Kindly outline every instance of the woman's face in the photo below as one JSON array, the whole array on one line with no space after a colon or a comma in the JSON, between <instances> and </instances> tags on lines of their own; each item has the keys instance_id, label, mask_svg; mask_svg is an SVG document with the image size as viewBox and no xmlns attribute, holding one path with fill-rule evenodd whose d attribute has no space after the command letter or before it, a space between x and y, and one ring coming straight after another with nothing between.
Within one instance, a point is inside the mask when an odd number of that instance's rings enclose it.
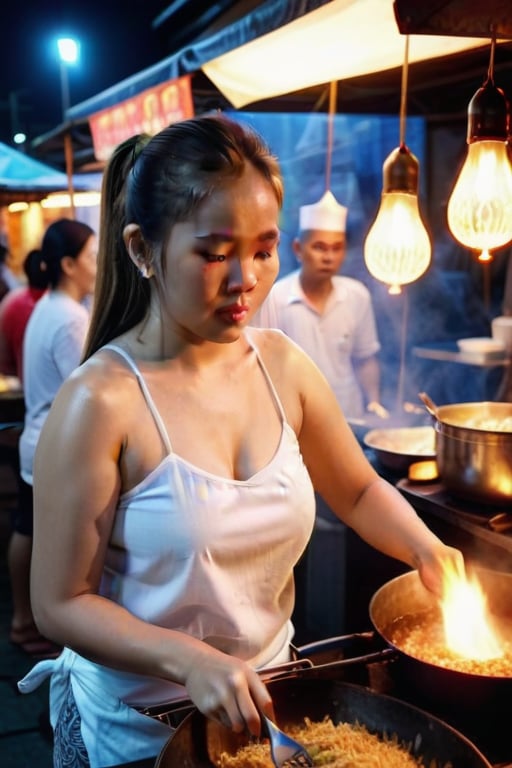
<instances>
[{"instance_id":1,"label":"woman's face","mask_svg":"<svg viewBox=\"0 0 512 768\"><path fill-rule=\"evenodd\" d=\"M97 268L97 236L91 235L88 239L74 262L72 273L73 282L81 298L85 298L88 295L94 292L95 283Z\"/></svg>"},{"instance_id":2,"label":"woman's face","mask_svg":"<svg viewBox=\"0 0 512 768\"><path fill-rule=\"evenodd\" d=\"M188 335L221 342L235 340L265 299L279 271L278 251L279 231L278 227L279 205L272 187L256 169L249 165L239 179L226 180L203 201L189 221L177 224L173 227L165 252L166 274L162 277L165 296L165 312L172 322Z\"/></svg>"}]
</instances>

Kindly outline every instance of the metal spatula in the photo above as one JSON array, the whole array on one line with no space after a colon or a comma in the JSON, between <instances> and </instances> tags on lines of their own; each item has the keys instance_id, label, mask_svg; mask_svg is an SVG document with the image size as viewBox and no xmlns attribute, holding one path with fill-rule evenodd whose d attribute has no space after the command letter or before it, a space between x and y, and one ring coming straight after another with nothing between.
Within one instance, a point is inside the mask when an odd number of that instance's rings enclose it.
<instances>
[{"instance_id":1,"label":"metal spatula","mask_svg":"<svg viewBox=\"0 0 512 768\"><path fill-rule=\"evenodd\" d=\"M277 768L292 768L299 767L310 768L314 765L311 757L306 749L299 743L285 733L271 720L267 717L263 715L263 720L269 736L271 753L274 764Z\"/></svg>"}]
</instances>

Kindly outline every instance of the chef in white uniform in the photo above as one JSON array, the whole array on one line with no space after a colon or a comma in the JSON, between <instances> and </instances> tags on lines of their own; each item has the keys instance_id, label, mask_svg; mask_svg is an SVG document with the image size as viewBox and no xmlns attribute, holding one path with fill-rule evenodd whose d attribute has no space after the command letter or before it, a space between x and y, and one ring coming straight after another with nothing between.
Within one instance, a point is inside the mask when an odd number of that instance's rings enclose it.
<instances>
[{"instance_id":1,"label":"chef in white uniform","mask_svg":"<svg viewBox=\"0 0 512 768\"><path fill-rule=\"evenodd\" d=\"M366 410L375 412L382 416L388 415L380 402L380 367L377 357L380 347L370 293L364 284L353 278L338 274L346 256L346 226L347 208L337 202L332 192L327 191L317 203L300 207L298 235L292 245L301 267L276 282L252 324L264 327L279 328L303 348L325 375L347 417L361 418Z\"/></svg>"}]
</instances>

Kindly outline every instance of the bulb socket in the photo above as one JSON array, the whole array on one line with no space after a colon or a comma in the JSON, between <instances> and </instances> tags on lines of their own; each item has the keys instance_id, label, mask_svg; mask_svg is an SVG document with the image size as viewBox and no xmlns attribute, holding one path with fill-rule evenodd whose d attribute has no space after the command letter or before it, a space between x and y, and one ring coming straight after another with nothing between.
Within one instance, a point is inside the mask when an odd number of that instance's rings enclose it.
<instances>
[{"instance_id":1,"label":"bulb socket","mask_svg":"<svg viewBox=\"0 0 512 768\"><path fill-rule=\"evenodd\" d=\"M386 159L383 165L383 193L396 192L405 192L413 194L418 194L419 167L419 163L417 159L411 152L405 144L403 144L391 152Z\"/></svg>"},{"instance_id":2,"label":"bulb socket","mask_svg":"<svg viewBox=\"0 0 512 768\"><path fill-rule=\"evenodd\" d=\"M467 144L480 140L490 140L494 139L506 141L508 139L510 122L509 107L504 91L496 86L489 77L473 96L468 106Z\"/></svg>"}]
</instances>

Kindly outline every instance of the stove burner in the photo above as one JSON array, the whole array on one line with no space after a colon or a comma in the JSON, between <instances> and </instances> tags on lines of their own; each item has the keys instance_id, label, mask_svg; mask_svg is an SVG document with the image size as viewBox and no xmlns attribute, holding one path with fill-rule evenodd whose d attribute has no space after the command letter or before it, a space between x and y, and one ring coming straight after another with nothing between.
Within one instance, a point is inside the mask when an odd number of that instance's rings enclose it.
<instances>
[{"instance_id":1,"label":"stove burner","mask_svg":"<svg viewBox=\"0 0 512 768\"><path fill-rule=\"evenodd\" d=\"M475 504L456 499L448 493L440 482L423 484L402 479L397 482L396 486L427 524L435 532L447 543L460 548L479 565L492 569L510 572L512 548L512 517L509 506L507 515L503 507L493 505Z\"/></svg>"},{"instance_id":2,"label":"stove burner","mask_svg":"<svg viewBox=\"0 0 512 768\"><path fill-rule=\"evenodd\" d=\"M495 515L504 509L502 506L473 502L459 498L450 494L440 482L419 483L404 479L398 481L397 488L406 494L415 497L422 498L446 510L454 513L469 521L478 523L485 524Z\"/></svg>"}]
</instances>

